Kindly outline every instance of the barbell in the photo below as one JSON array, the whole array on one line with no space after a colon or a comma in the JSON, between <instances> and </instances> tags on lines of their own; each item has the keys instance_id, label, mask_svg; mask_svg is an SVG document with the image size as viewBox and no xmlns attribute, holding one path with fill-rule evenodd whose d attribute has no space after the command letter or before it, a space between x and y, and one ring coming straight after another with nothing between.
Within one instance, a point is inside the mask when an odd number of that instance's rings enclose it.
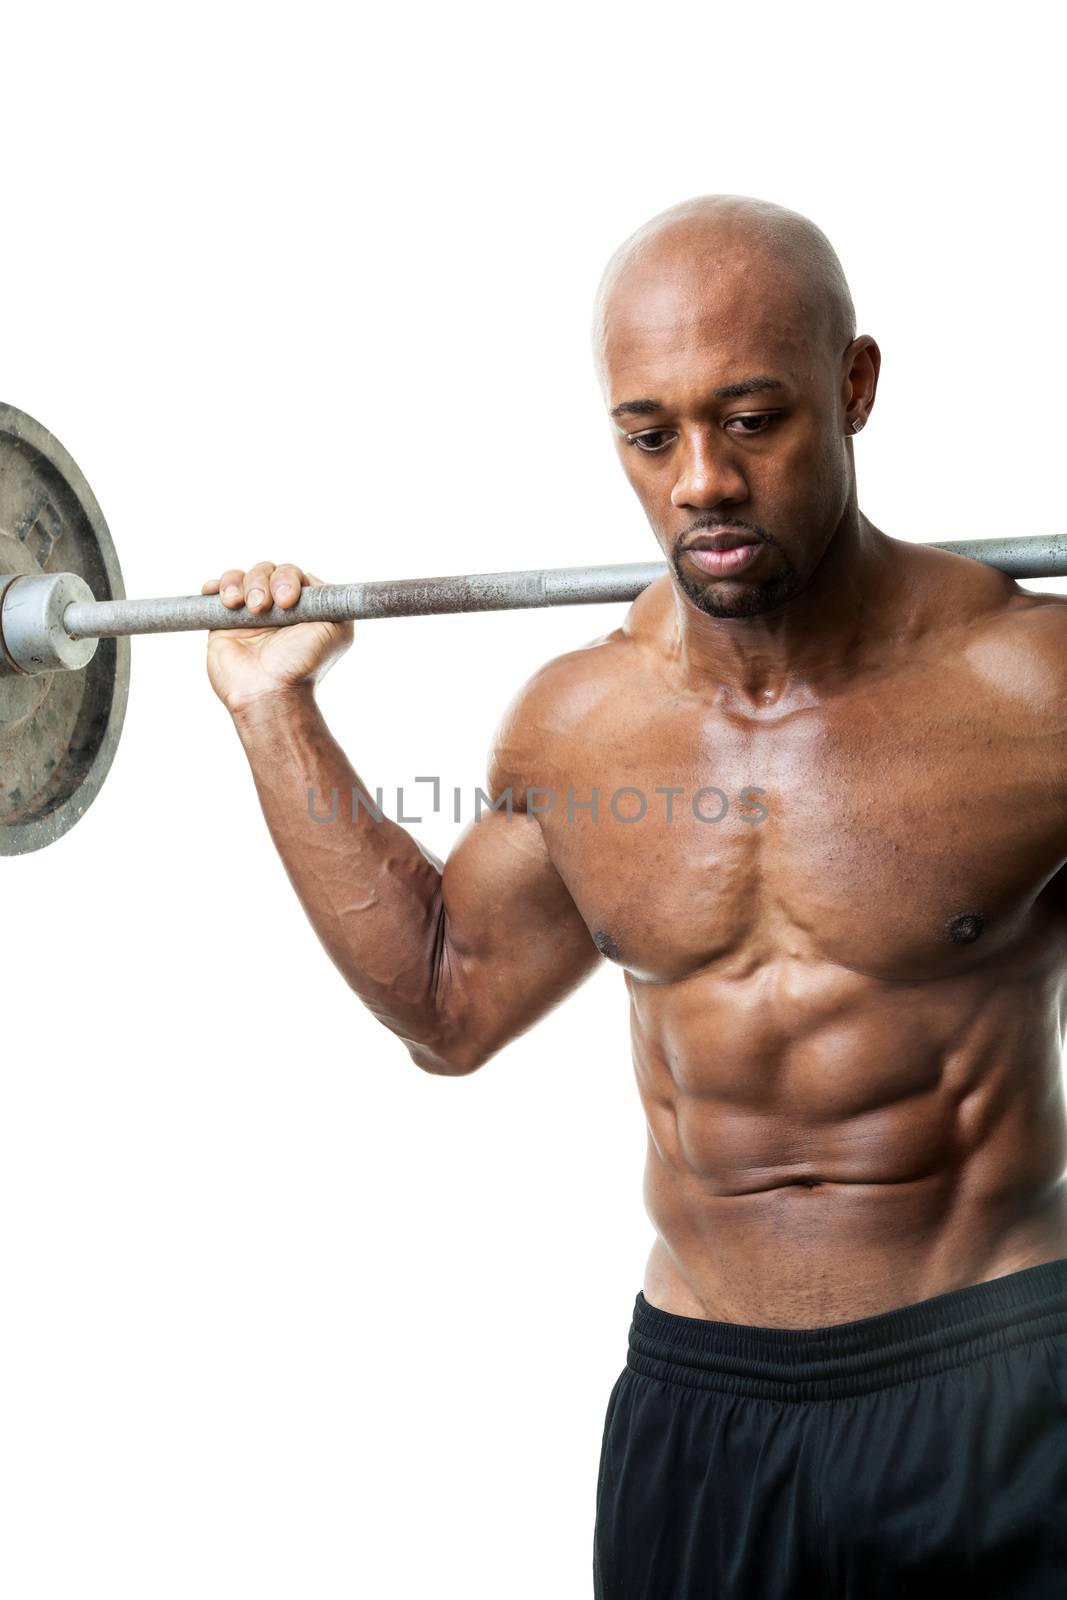
<instances>
[{"instance_id":1,"label":"barbell","mask_svg":"<svg viewBox=\"0 0 1067 1600\"><path fill-rule=\"evenodd\" d=\"M141 600L126 599L115 548L99 505L71 455L39 422L10 406L0 404L0 854L22 854L50 844L78 821L101 788L118 746L129 689L129 636L169 632L287 626L295 623L514 609L632 600L668 569L662 561L306 586L294 607L255 613L225 606L217 596L186 596ZM1014 577L1067 576L1067 536L1022 536L931 545L987 563Z\"/></svg>"}]
</instances>

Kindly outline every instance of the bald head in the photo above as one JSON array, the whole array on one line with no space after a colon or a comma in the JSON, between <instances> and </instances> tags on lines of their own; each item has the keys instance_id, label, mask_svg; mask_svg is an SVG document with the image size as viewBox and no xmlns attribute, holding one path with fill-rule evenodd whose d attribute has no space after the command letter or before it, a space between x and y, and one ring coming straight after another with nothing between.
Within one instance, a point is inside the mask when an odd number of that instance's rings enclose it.
<instances>
[{"instance_id":1,"label":"bald head","mask_svg":"<svg viewBox=\"0 0 1067 1600\"><path fill-rule=\"evenodd\" d=\"M844 549L860 537L852 433L870 417L881 356L871 336L857 337L853 302L839 260L824 234L807 218L774 203L744 196L716 194L687 201L653 218L615 250L597 293L593 333L598 374L620 461L669 560L680 592L707 615L740 619L770 616L803 592L837 534ZM744 565L721 566L693 541L722 533L750 545Z\"/></svg>"},{"instance_id":2,"label":"bald head","mask_svg":"<svg viewBox=\"0 0 1067 1600\"><path fill-rule=\"evenodd\" d=\"M690 338L698 321L705 341L714 342L717 332L727 336L741 311L761 316L795 349L836 359L856 337L855 311L843 269L828 239L814 223L796 212L767 201L741 195L710 195L685 201L655 216L618 247L605 269L596 297L593 331L594 356L602 386L606 385L612 348L625 347L636 324L651 332L671 322Z\"/></svg>"}]
</instances>

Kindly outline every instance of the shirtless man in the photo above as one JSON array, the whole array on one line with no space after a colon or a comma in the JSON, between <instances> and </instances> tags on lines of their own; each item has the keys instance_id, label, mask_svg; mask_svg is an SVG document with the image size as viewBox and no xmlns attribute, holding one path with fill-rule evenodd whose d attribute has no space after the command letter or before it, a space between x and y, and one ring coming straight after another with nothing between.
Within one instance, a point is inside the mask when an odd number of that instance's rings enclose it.
<instances>
[{"instance_id":1,"label":"shirtless man","mask_svg":"<svg viewBox=\"0 0 1067 1600\"><path fill-rule=\"evenodd\" d=\"M609 634L547 663L511 702L491 750L490 796L514 801L467 827L443 867L397 824L373 819L369 793L324 725L314 684L352 641L350 625L211 634L208 669L246 750L271 834L309 919L352 988L428 1073L469 1074L554 1007L605 957L622 967L630 997L634 1067L648 1125L647 1208L657 1234L633 1314L626 1365L608 1401L597 1494L593 1584L602 1600L934 1595L958 1577L969 1595L1018 1600L1067 1592L1067 1143L1061 1056L1067 963L1067 606L976 562L884 535L858 508L853 441L874 408L881 352L856 326L848 285L828 240L808 219L769 203L727 194L685 203L654 219L615 253L597 295L594 352L617 449L669 566ZM309 574L264 562L203 585L232 605L292 604ZM950 366L915 380L916 447L935 449L937 412L952 401ZM309 819L307 790L361 795L368 805L326 827Z\"/></svg>"}]
</instances>

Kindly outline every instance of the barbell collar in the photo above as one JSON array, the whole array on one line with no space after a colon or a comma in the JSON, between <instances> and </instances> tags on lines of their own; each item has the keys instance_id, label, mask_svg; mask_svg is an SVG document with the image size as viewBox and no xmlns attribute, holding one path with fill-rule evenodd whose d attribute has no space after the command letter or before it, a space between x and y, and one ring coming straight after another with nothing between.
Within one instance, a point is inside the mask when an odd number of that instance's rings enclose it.
<instances>
[{"instance_id":1,"label":"barbell collar","mask_svg":"<svg viewBox=\"0 0 1067 1600\"><path fill-rule=\"evenodd\" d=\"M99 635L89 634L76 638L65 628L65 614L74 605L95 606L89 584L73 573L18 575L5 586L0 607L0 669L31 675L84 668L95 655Z\"/></svg>"}]
</instances>

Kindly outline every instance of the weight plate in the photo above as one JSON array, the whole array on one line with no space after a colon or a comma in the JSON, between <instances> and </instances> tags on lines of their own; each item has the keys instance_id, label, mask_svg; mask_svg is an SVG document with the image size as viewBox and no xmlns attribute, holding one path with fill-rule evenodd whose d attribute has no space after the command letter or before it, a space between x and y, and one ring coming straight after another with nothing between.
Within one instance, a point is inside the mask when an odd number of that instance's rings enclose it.
<instances>
[{"instance_id":1,"label":"weight plate","mask_svg":"<svg viewBox=\"0 0 1067 1600\"><path fill-rule=\"evenodd\" d=\"M0 661L0 855L22 854L51 844L77 822L100 790L118 746L127 701L130 663L129 639L103 639L86 668L27 677ZM85 478L66 450L40 423L11 406L0 404L0 593L17 576L70 571L84 579L97 599L126 598L117 557L103 514Z\"/></svg>"}]
</instances>

